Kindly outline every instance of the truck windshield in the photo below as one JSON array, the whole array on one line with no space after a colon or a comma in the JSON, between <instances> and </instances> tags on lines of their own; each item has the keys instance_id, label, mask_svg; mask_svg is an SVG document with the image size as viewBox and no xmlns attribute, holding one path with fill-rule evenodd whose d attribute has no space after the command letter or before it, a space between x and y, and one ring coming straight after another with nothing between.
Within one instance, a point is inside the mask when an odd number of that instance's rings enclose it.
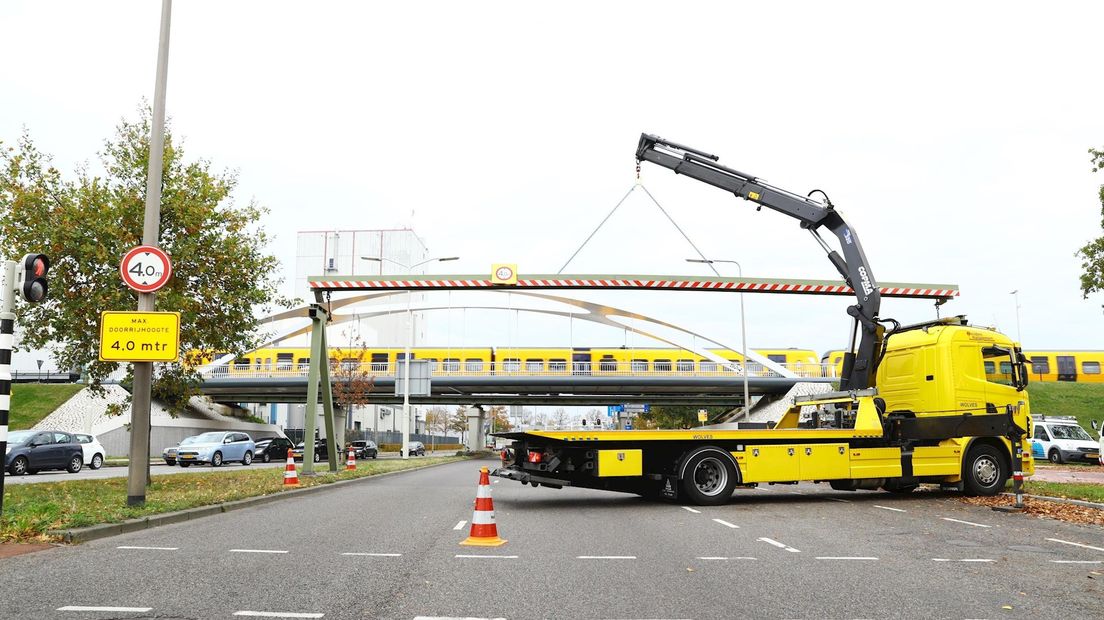
<instances>
[{"instance_id":1,"label":"truck windshield","mask_svg":"<svg viewBox=\"0 0 1104 620\"><path fill-rule=\"evenodd\" d=\"M985 375L988 381L1011 386L1021 391L1026 385L1026 379L1027 375L1022 364L1018 361L1014 351L1009 348L998 346L990 346L982 348L982 353L985 369Z\"/></svg>"},{"instance_id":2,"label":"truck windshield","mask_svg":"<svg viewBox=\"0 0 1104 620\"><path fill-rule=\"evenodd\" d=\"M1081 440L1092 441L1092 439L1085 430L1078 426L1074 425L1052 425L1049 430L1055 439Z\"/></svg>"}]
</instances>

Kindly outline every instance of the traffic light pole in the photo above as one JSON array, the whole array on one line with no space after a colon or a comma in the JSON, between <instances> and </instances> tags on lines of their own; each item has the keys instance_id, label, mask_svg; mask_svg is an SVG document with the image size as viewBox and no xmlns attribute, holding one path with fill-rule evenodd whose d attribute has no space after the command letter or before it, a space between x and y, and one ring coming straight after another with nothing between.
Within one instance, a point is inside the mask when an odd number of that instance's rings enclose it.
<instances>
[{"instance_id":1,"label":"traffic light pole","mask_svg":"<svg viewBox=\"0 0 1104 620\"><path fill-rule=\"evenodd\" d=\"M2 269L3 284L0 288L0 452L6 454L10 407L11 383L11 359L15 316L14 311L14 289L16 265L13 261L3 261L0 265ZM0 469L0 517L3 512L4 482L5 472Z\"/></svg>"},{"instance_id":2,"label":"traffic light pole","mask_svg":"<svg viewBox=\"0 0 1104 620\"><path fill-rule=\"evenodd\" d=\"M172 0L163 0L158 51L145 206L143 236L143 245L159 247L159 228L164 142L165 106ZM127 505L132 506L144 506L149 477L149 459L152 362L134 362L133 367L133 391L127 493ZM155 293L138 293L138 311L155 311Z\"/></svg>"}]
</instances>

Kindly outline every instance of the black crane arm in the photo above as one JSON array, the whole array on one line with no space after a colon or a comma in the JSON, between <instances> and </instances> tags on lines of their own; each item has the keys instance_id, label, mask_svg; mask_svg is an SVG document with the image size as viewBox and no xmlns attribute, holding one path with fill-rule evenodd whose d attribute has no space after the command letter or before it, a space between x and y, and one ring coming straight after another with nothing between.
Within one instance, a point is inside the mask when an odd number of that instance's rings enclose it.
<instances>
[{"instance_id":1,"label":"black crane arm","mask_svg":"<svg viewBox=\"0 0 1104 620\"><path fill-rule=\"evenodd\" d=\"M637 161L648 161L732 193L737 196L799 220L802 227L808 229L827 253L829 259L855 293L858 302L847 309L854 321L849 351L845 353L840 389L862 389L874 386L877 367L883 347L884 328L879 321L880 291L857 235L826 198L825 203L772 186L751 175L720 165L716 156L648 134L642 134L637 149ZM828 228L838 239L843 255L830 248L817 231L822 227ZM861 334L857 348L854 341L856 330Z\"/></svg>"}]
</instances>

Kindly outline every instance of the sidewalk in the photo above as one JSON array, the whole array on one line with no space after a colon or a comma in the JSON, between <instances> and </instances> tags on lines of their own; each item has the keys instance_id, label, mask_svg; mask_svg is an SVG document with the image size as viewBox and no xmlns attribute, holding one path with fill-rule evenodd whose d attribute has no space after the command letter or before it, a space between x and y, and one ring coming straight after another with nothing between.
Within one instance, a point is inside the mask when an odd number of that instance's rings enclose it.
<instances>
[{"instance_id":1,"label":"sidewalk","mask_svg":"<svg viewBox=\"0 0 1104 620\"><path fill-rule=\"evenodd\" d=\"M1077 467L1045 466L1037 465L1035 473L1030 479L1046 482L1067 483L1083 483L1104 485L1104 467Z\"/></svg>"}]
</instances>

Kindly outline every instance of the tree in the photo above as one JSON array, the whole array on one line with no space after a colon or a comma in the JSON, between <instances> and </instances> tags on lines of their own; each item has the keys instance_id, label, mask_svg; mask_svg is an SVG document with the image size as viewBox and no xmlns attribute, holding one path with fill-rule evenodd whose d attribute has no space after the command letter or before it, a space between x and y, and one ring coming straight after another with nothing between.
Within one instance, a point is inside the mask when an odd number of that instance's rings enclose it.
<instances>
[{"instance_id":1,"label":"tree","mask_svg":"<svg viewBox=\"0 0 1104 620\"><path fill-rule=\"evenodd\" d=\"M374 388L375 377L369 372L370 367L362 361L367 357L367 345L358 337L355 341L351 340L348 348L331 348L329 360L334 405L345 410L347 416L352 417L354 407L362 407L371 404L370 396Z\"/></svg>"},{"instance_id":2,"label":"tree","mask_svg":"<svg viewBox=\"0 0 1104 620\"><path fill-rule=\"evenodd\" d=\"M648 412L638 414L636 425L640 428L679 429L685 429L703 425L698 419L698 412L703 407L693 406L683 406L666 405L662 406L651 406ZM710 420L714 420L718 416L728 410L722 407L704 407L707 411Z\"/></svg>"},{"instance_id":3,"label":"tree","mask_svg":"<svg viewBox=\"0 0 1104 620\"><path fill-rule=\"evenodd\" d=\"M561 407L554 409L550 422L557 428L562 428L566 426L568 421L568 415L565 409Z\"/></svg>"},{"instance_id":4,"label":"tree","mask_svg":"<svg viewBox=\"0 0 1104 620\"><path fill-rule=\"evenodd\" d=\"M134 120L122 120L98 157L102 170L94 174L83 164L70 179L61 173L25 132L13 148L0 143L0 240L12 258L27 252L45 252L52 259L49 296L44 303L26 305L19 310L23 343L32 349L51 345L57 367L85 370L94 390L119 365L97 360L99 313L103 310L135 310L137 295L122 283L117 269L124 252L141 243L151 115L147 107ZM156 295L158 310L181 312L181 362L156 366L153 396L166 402L172 411L180 411L195 392L200 378L194 368L218 354L250 351L260 342L255 311L274 305L290 307L290 303L278 295L277 259L263 251L269 238L257 223L267 211L255 203L237 204L231 198L238 181L234 172L216 170L204 159L187 160L167 128L165 139L160 244L174 259L174 279Z\"/></svg>"},{"instance_id":5,"label":"tree","mask_svg":"<svg viewBox=\"0 0 1104 620\"><path fill-rule=\"evenodd\" d=\"M1081 290L1085 299L1090 293L1104 291L1104 235L1081 247L1076 254L1082 259ZM1090 149L1089 150L1092 172L1098 172L1104 169L1104 150ZM1102 228L1104 228L1104 183L1098 188L1098 198L1101 204Z\"/></svg>"},{"instance_id":6,"label":"tree","mask_svg":"<svg viewBox=\"0 0 1104 620\"><path fill-rule=\"evenodd\" d=\"M493 432L507 432L513 429L513 425L509 419L506 407L501 405L496 405L491 407L488 412Z\"/></svg>"},{"instance_id":7,"label":"tree","mask_svg":"<svg viewBox=\"0 0 1104 620\"><path fill-rule=\"evenodd\" d=\"M467 419L464 407L458 406L449 419L448 429L459 433L462 441L463 440L468 427Z\"/></svg>"}]
</instances>

